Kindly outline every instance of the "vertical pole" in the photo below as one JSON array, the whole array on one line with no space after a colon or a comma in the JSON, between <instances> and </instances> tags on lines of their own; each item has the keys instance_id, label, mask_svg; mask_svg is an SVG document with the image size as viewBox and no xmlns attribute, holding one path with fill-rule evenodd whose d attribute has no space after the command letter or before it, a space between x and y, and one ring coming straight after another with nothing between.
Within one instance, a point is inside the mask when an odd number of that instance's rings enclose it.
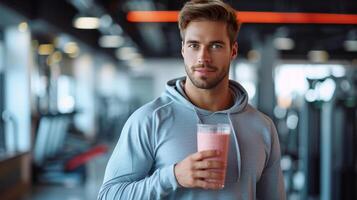
<instances>
[{"instance_id":1,"label":"vertical pole","mask_svg":"<svg viewBox=\"0 0 357 200\"><path fill-rule=\"evenodd\" d=\"M271 36L266 38L263 44L258 48L260 53L261 58L258 64L258 109L272 118L275 104L275 93L273 75L273 71L276 63L275 63L278 55L277 51L274 47L273 42L273 37Z\"/></svg>"},{"instance_id":2,"label":"vertical pole","mask_svg":"<svg viewBox=\"0 0 357 200\"><path fill-rule=\"evenodd\" d=\"M331 195L332 187L331 189L332 173L332 162L331 158L332 152L332 116L333 106L334 106L332 102L327 102L322 105L321 121L321 154L320 177L320 183L321 199L326 200L332 200Z\"/></svg>"}]
</instances>

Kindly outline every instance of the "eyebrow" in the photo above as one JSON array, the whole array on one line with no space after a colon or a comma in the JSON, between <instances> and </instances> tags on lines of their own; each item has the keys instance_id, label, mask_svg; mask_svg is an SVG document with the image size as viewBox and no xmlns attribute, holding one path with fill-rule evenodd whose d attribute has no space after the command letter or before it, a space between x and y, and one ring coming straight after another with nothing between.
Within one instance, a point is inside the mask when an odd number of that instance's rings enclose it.
<instances>
[{"instance_id":1,"label":"eyebrow","mask_svg":"<svg viewBox=\"0 0 357 200\"><path fill-rule=\"evenodd\" d=\"M225 42L220 40L217 40L209 42L209 44L218 44L216 43L223 44L224 46ZM189 40L185 42L189 44L195 43L199 43L199 41L195 40Z\"/></svg>"},{"instance_id":2,"label":"eyebrow","mask_svg":"<svg viewBox=\"0 0 357 200\"><path fill-rule=\"evenodd\" d=\"M187 43L191 43L189 44L196 43L200 43L198 41L194 40L189 40L187 41L185 42Z\"/></svg>"},{"instance_id":3,"label":"eyebrow","mask_svg":"<svg viewBox=\"0 0 357 200\"><path fill-rule=\"evenodd\" d=\"M224 45L227 44L225 42L220 40L215 40L217 41L211 41L210 44L218 44L216 43Z\"/></svg>"}]
</instances>

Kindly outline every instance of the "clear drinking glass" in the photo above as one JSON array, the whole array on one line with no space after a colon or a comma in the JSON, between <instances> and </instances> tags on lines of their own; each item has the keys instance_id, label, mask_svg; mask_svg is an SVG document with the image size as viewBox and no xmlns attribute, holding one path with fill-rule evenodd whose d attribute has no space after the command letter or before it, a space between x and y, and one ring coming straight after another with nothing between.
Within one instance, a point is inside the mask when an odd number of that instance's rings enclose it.
<instances>
[{"instance_id":1,"label":"clear drinking glass","mask_svg":"<svg viewBox=\"0 0 357 200\"><path fill-rule=\"evenodd\" d=\"M198 151L209 150L218 150L221 152L219 157L213 158L211 159L214 160L218 160L222 161L227 167L227 159L228 155L229 141L231 130L230 124L198 124L197 127L197 143ZM224 177L222 182L218 182L223 185L224 185L225 178L226 174L226 169L223 170ZM211 181L215 181L213 180L208 180Z\"/></svg>"}]
</instances>

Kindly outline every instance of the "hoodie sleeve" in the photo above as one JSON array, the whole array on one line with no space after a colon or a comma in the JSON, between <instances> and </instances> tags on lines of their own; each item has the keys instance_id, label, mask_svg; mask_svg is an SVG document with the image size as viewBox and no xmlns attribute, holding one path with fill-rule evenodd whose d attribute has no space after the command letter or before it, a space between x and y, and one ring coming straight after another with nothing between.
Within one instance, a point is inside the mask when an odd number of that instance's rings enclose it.
<instances>
[{"instance_id":1,"label":"hoodie sleeve","mask_svg":"<svg viewBox=\"0 0 357 200\"><path fill-rule=\"evenodd\" d=\"M272 121L270 119L271 133L271 142L270 155L268 159L267 164L257 185L257 199L262 200L266 199L267 200L275 199L278 200L285 200L286 198L283 175L280 165L280 146L277 132L275 127Z\"/></svg>"},{"instance_id":2,"label":"hoodie sleeve","mask_svg":"<svg viewBox=\"0 0 357 200\"><path fill-rule=\"evenodd\" d=\"M151 138L153 134L150 121L149 119L145 119L139 114L134 113L126 123L123 129L119 140L111 156L107 165L103 184L100 189L98 196L98 200L139 199L161 199L169 194L176 189L178 185L174 173L174 165L165 166L154 171L152 169L154 162L154 158Z\"/></svg>"}]
</instances>

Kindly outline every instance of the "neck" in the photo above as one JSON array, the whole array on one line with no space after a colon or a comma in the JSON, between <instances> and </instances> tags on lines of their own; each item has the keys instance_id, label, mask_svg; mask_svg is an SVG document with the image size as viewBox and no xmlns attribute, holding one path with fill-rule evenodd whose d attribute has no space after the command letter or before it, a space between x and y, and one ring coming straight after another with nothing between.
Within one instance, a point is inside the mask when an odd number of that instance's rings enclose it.
<instances>
[{"instance_id":1,"label":"neck","mask_svg":"<svg viewBox=\"0 0 357 200\"><path fill-rule=\"evenodd\" d=\"M184 90L191 103L200 108L211 111L217 111L224 110L230 108L233 104L234 100L233 95L230 89L229 88L229 81L228 79L224 80L214 88L210 89L202 89L198 88L192 84L192 82L187 78L186 77L186 82L184 84Z\"/></svg>"}]
</instances>

